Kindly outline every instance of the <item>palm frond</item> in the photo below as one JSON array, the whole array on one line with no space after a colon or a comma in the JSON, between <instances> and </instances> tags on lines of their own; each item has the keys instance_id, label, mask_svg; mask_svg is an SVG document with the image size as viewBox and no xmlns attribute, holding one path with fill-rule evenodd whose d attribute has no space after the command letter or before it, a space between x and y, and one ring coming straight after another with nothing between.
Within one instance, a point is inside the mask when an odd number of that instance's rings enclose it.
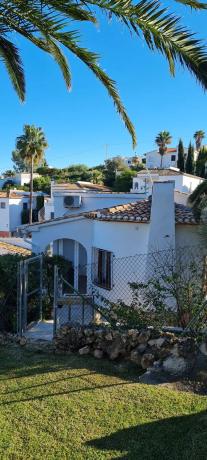
<instances>
[{"instance_id":1,"label":"palm frond","mask_svg":"<svg viewBox=\"0 0 207 460\"><path fill-rule=\"evenodd\" d=\"M207 3L196 1L198 0L174 0L177 2L183 4L187 6L189 6L193 9L198 10L206 10L207 8Z\"/></svg>"},{"instance_id":2,"label":"palm frond","mask_svg":"<svg viewBox=\"0 0 207 460\"><path fill-rule=\"evenodd\" d=\"M55 34L57 40L63 44L67 48L71 51L90 68L95 75L102 83L105 87L113 100L117 110L124 122L126 127L131 135L133 144L133 147L135 147L137 142L135 130L133 125L131 121L126 112L125 108L122 103L116 87L115 81L110 78L100 67L98 61L99 56L85 48L79 46L77 42L78 36L76 32L65 32L61 33Z\"/></svg>"},{"instance_id":3,"label":"palm frond","mask_svg":"<svg viewBox=\"0 0 207 460\"><path fill-rule=\"evenodd\" d=\"M23 68L21 59L18 50L12 42L8 40L4 37L0 36L0 58L4 63L6 67L11 81L20 99L24 102L25 96L25 81Z\"/></svg>"}]
</instances>

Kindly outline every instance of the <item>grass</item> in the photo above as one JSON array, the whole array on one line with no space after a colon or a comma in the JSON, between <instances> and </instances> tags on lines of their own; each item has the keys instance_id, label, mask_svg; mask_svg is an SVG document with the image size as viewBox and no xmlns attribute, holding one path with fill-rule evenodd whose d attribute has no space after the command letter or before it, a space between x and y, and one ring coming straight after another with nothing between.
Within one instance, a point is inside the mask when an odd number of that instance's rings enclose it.
<instances>
[{"instance_id":1,"label":"grass","mask_svg":"<svg viewBox=\"0 0 207 460\"><path fill-rule=\"evenodd\" d=\"M105 361L99 361L86 357L54 355L45 353L39 354L18 348L6 348L0 348L0 459L27 459L82 460L109 459L183 459L207 459L207 398L189 393L176 392L165 388L138 384L137 372L134 367L125 367Z\"/></svg>"}]
</instances>

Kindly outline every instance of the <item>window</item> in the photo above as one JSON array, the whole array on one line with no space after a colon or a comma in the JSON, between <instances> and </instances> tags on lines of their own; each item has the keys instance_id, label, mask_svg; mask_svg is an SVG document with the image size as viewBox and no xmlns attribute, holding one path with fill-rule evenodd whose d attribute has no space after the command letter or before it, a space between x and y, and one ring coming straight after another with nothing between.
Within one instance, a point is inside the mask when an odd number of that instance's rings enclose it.
<instances>
[{"instance_id":1,"label":"window","mask_svg":"<svg viewBox=\"0 0 207 460\"><path fill-rule=\"evenodd\" d=\"M176 155L171 155L171 161L174 162L176 161Z\"/></svg>"},{"instance_id":2,"label":"window","mask_svg":"<svg viewBox=\"0 0 207 460\"><path fill-rule=\"evenodd\" d=\"M53 219L54 219L54 212L51 212L50 214L50 218Z\"/></svg>"},{"instance_id":3,"label":"window","mask_svg":"<svg viewBox=\"0 0 207 460\"><path fill-rule=\"evenodd\" d=\"M28 205L26 201L24 204L23 202L23 210L27 210L28 209Z\"/></svg>"},{"instance_id":4,"label":"window","mask_svg":"<svg viewBox=\"0 0 207 460\"><path fill-rule=\"evenodd\" d=\"M94 248L93 257L94 262L93 265L93 282L97 285L103 288L108 289L112 289L112 253L108 251L96 248Z\"/></svg>"},{"instance_id":5,"label":"window","mask_svg":"<svg viewBox=\"0 0 207 460\"><path fill-rule=\"evenodd\" d=\"M139 185L137 181L136 183L135 181L134 188L138 190L139 189Z\"/></svg>"},{"instance_id":6,"label":"window","mask_svg":"<svg viewBox=\"0 0 207 460\"><path fill-rule=\"evenodd\" d=\"M0 207L1 209L5 209L6 207L6 203L4 202L0 202Z\"/></svg>"}]
</instances>

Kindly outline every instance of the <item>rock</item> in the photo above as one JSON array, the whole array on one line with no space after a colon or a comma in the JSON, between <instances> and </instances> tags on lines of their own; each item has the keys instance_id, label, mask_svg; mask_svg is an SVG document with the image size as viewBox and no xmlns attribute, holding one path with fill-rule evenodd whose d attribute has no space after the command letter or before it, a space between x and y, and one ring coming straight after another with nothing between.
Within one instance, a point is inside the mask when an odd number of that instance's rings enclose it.
<instances>
[{"instance_id":1,"label":"rock","mask_svg":"<svg viewBox=\"0 0 207 460\"><path fill-rule=\"evenodd\" d=\"M129 336L132 340L136 340L138 336L139 333L138 332L136 329L132 329L128 330L128 338Z\"/></svg>"},{"instance_id":2,"label":"rock","mask_svg":"<svg viewBox=\"0 0 207 460\"><path fill-rule=\"evenodd\" d=\"M179 375L177 376L183 375L186 371L188 366L187 365L187 361L182 357L173 356L169 356L163 363L163 367L164 371L169 373L173 375Z\"/></svg>"},{"instance_id":3,"label":"rock","mask_svg":"<svg viewBox=\"0 0 207 460\"><path fill-rule=\"evenodd\" d=\"M107 332L105 335L105 340L110 341L114 340L113 339L112 333L111 332Z\"/></svg>"},{"instance_id":4,"label":"rock","mask_svg":"<svg viewBox=\"0 0 207 460\"><path fill-rule=\"evenodd\" d=\"M201 353L205 355L206 357L207 355L207 342L202 342L199 348Z\"/></svg>"},{"instance_id":5,"label":"rock","mask_svg":"<svg viewBox=\"0 0 207 460\"><path fill-rule=\"evenodd\" d=\"M90 353L90 347L89 346L85 346L81 348L80 348L78 352L80 355L86 355Z\"/></svg>"},{"instance_id":6,"label":"rock","mask_svg":"<svg viewBox=\"0 0 207 460\"><path fill-rule=\"evenodd\" d=\"M102 359L103 357L103 351L99 349L95 349L93 353L93 356L98 359Z\"/></svg>"},{"instance_id":7,"label":"rock","mask_svg":"<svg viewBox=\"0 0 207 460\"><path fill-rule=\"evenodd\" d=\"M26 337L22 336L24 337L21 337L19 342L20 346L25 346L27 342L27 341Z\"/></svg>"},{"instance_id":8,"label":"rock","mask_svg":"<svg viewBox=\"0 0 207 460\"><path fill-rule=\"evenodd\" d=\"M189 358L195 356L195 355L197 351L197 346L196 342L194 338L183 338L185 339L181 339L181 340L178 344L178 349L179 355L184 357L185 358Z\"/></svg>"},{"instance_id":9,"label":"rock","mask_svg":"<svg viewBox=\"0 0 207 460\"><path fill-rule=\"evenodd\" d=\"M161 338L149 340L148 345L158 347L156 348L161 348L164 344L166 341L167 340L163 337L159 337Z\"/></svg>"},{"instance_id":10,"label":"rock","mask_svg":"<svg viewBox=\"0 0 207 460\"><path fill-rule=\"evenodd\" d=\"M154 355L151 353L144 353L146 354L142 355L141 361L141 365L143 369L146 369L151 367L152 366L155 359Z\"/></svg>"},{"instance_id":11,"label":"rock","mask_svg":"<svg viewBox=\"0 0 207 460\"><path fill-rule=\"evenodd\" d=\"M140 332L138 336L138 343L142 344L145 343L143 344L147 343L150 338L151 334L151 331L149 330L144 330Z\"/></svg>"},{"instance_id":12,"label":"rock","mask_svg":"<svg viewBox=\"0 0 207 460\"><path fill-rule=\"evenodd\" d=\"M138 345L136 348L137 351L141 354L143 354L145 351L147 347L147 344L143 344L145 343Z\"/></svg>"},{"instance_id":13,"label":"rock","mask_svg":"<svg viewBox=\"0 0 207 460\"><path fill-rule=\"evenodd\" d=\"M130 360L135 363L139 366L141 365L141 357L138 351L137 350L133 350L130 355Z\"/></svg>"},{"instance_id":14,"label":"rock","mask_svg":"<svg viewBox=\"0 0 207 460\"><path fill-rule=\"evenodd\" d=\"M113 340L111 344L111 345L107 347L106 351L110 359L113 360L117 359L120 356L125 356L126 354L126 350L124 347L124 345L121 339L121 337L118 337Z\"/></svg>"}]
</instances>

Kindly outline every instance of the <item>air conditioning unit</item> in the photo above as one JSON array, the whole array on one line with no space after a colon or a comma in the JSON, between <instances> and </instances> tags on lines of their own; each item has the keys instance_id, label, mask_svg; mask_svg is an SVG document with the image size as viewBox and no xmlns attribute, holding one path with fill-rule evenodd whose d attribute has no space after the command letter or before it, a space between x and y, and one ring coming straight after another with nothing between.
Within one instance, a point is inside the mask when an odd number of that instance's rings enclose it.
<instances>
[{"instance_id":1,"label":"air conditioning unit","mask_svg":"<svg viewBox=\"0 0 207 460\"><path fill-rule=\"evenodd\" d=\"M79 208L81 205L81 196L74 196L68 195L70 196L65 196L64 199L64 207L67 208Z\"/></svg>"}]
</instances>

